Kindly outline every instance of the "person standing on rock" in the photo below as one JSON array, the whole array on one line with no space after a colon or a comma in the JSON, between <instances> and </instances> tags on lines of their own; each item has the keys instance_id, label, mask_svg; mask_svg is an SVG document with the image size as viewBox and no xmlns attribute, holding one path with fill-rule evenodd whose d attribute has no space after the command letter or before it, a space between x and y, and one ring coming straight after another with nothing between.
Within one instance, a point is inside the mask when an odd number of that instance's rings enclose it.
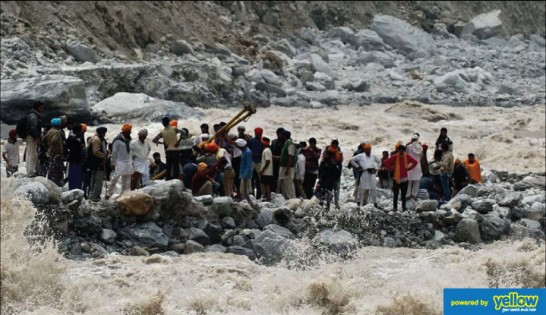
<instances>
[{"instance_id":1,"label":"person standing on rock","mask_svg":"<svg viewBox=\"0 0 546 315\"><path fill-rule=\"evenodd\" d=\"M49 163L48 161L47 154L48 147L47 149L47 142L45 141L45 137L51 128L51 127L52 126L48 125L44 127L42 133L41 139L38 145L38 151L37 164L35 170L35 176L40 176L44 177L47 176L47 172Z\"/></svg>"},{"instance_id":2,"label":"person standing on rock","mask_svg":"<svg viewBox=\"0 0 546 315\"><path fill-rule=\"evenodd\" d=\"M105 139L107 128L103 127L99 127L96 130L96 134L91 139L89 145L87 148L86 160L87 168L91 171L90 192L90 201L100 201L100 197L105 176L105 165L108 153L107 148L107 143Z\"/></svg>"},{"instance_id":3,"label":"person standing on rock","mask_svg":"<svg viewBox=\"0 0 546 315\"><path fill-rule=\"evenodd\" d=\"M52 128L49 130L44 139L47 145L47 149L48 167L47 178L54 182L60 187L62 187L64 183L64 148L60 129L61 123L61 118L53 118L51 121Z\"/></svg>"},{"instance_id":4,"label":"person standing on rock","mask_svg":"<svg viewBox=\"0 0 546 315\"><path fill-rule=\"evenodd\" d=\"M309 138L309 145L302 150L306 160L305 171L304 184L304 188L306 195L306 199L311 199L314 194L314 188L318 177L319 161L321 154L321 149L316 146L317 142L315 138Z\"/></svg>"},{"instance_id":5,"label":"person standing on rock","mask_svg":"<svg viewBox=\"0 0 546 315\"><path fill-rule=\"evenodd\" d=\"M443 196L442 184L441 182L442 160L442 156L443 154L441 150L435 150L433 157L433 159L429 165L429 172L432 180L433 188L432 190L440 196ZM432 196L431 192L429 190L429 196Z\"/></svg>"},{"instance_id":6,"label":"person standing on rock","mask_svg":"<svg viewBox=\"0 0 546 315\"><path fill-rule=\"evenodd\" d=\"M338 164L341 171L342 168L343 158L343 152L339 146L339 142L337 138L333 138L330 145L325 148L323 155L323 159L326 157L325 153L330 152L329 158L334 162ZM340 176L334 184L334 203L336 208L339 208L340 183Z\"/></svg>"},{"instance_id":7,"label":"person standing on rock","mask_svg":"<svg viewBox=\"0 0 546 315\"><path fill-rule=\"evenodd\" d=\"M179 144L180 154L180 164L183 168L185 164L193 162L194 159L193 154L193 142L189 137L189 130L186 128L182 128L180 134Z\"/></svg>"},{"instance_id":8,"label":"person standing on rock","mask_svg":"<svg viewBox=\"0 0 546 315\"><path fill-rule=\"evenodd\" d=\"M282 135L283 142L284 144L281 153L279 161L279 180L278 184L281 188L281 192L286 200L296 198L295 188L294 184L295 170L297 161L296 152L296 147L291 138L291 133L287 130L285 130Z\"/></svg>"},{"instance_id":9,"label":"person standing on rock","mask_svg":"<svg viewBox=\"0 0 546 315\"><path fill-rule=\"evenodd\" d=\"M41 138L41 131L42 127L41 120L41 114L44 110L44 102L38 101L33 104L33 110L28 114L27 119L27 135L25 139L26 143L26 165L27 173L29 177L34 177L35 175L38 159L38 146L40 142Z\"/></svg>"},{"instance_id":10,"label":"person standing on rock","mask_svg":"<svg viewBox=\"0 0 546 315\"><path fill-rule=\"evenodd\" d=\"M273 181L273 159L270 147L270 139L266 137L262 137L262 141L264 148L262 154L260 176L264 190L265 201L271 201L271 196Z\"/></svg>"},{"instance_id":11,"label":"person standing on rock","mask_svg":"<svg viewBox=\"0 0 546 315\"><path fill-rule=\"evenodd\" d=\"M132 125L129 123L125 123L122 127L120 133L112 140L112 152L111 156L112 170L113 171L106 197L107 200L113 195L116 189L117 182L121 180L121 193L131 190L131 176L133 173L133 168L131 148L131 137Z\"/></svg>"},{"instance_id":12,"label":"person standing on rock","mask_svg":"<svg viewBox=\"0 0 546 315\"><path fill-rule=\"evenodd\" d=\"M387 169L384 163L389 157L389 152L387 151L382 151L381 165L378 171L378 175L380 187L383 189L390 189L392 184L391 181L390 171Z\"/></svg>"},{"instance_id":13,"label":"person standing on rock","mask_svg":"<svg viewBox=\"0 0 546 315\"><path fill-rule=\"evenodd\" d=\"M148 185L150 180L149 173L149 162L148 158L151 151L151 146L146 140L148 133L147 129L141 129L138 133L138 139L131 142L131 151L133 163L134 175L133 173L134 178L131 182L131 190L135 190L140 182L142 186Z\"/></svg>"},{"instance_id":14,"label":"person standing on rock","mask_svg":"<svg viewBox=\"0 0 546 315\"><path fill-rule=\"evenodd\" d=\"M474 157L476 156L472 153L468 153L468 159L467 159L463 162L469 174L471 184L480 184L482 180L481 175L481 169L479 160Z\"/></svg>"},{"instance_id":15,"label":"person standing on rock","mask_svg":"<svg viewBox=\"0 0 546 315\"><path fill-rule=\"evenodd\" d=\"M453 143L449 137L447 135L448 130L444 127L442 127L438 139L437 139L435 144L437 150L441 150L441 145L444 143L448 144L449 148L449 152L453 150Z\"/></svg>"},{"instance_id":16,"label":"person standing on rock","mask_svg":"<svg viewBox=\"0 0 546 315\"><path fill-rule=\"evenodd\" d=\"M296 154L297 158L295 174L294 183L296 191L296 197L301 198L306 198L306 195L303 184L305 176L305 167L306 161L305 156L303 153L303 148L307 147L307 143L303 141L296 145Z\"/></svg>"},{"instance_id":17,"label":"person standing on rock","mask_svg":"<svg viewBox=\"0 0 546 315\"><path fill-rule=\"evenodd\" d=\"M276 130L277 139L272 140L270 148L272 152L273 158L273 176L274 178L272 190L278 193L280 192L280 186L278 185L279 171L279 161L282 150L284 144L283 140L282 135L285 129L281 127Z\"/></svg>"},{"instance_id":18,"label":"person standing on rock","mask_svg":"<svg viewBox=\"0 0 546 315\"><path fill-rule=\"evenodd\" d=\"M442 163L441 178L440 176L442 187L443 197L445 202L448 202L451 198L451 189L450 184L454 168L454 158L449 145L446 141L441 144L442 156Z\"/></svg>"},{"instance_id":19,"label":"person standing on rock","mask_svg":"<svg viewBox=\"0 0 546 315\"><path fill-rule=\"evenodd\" d=\"M240 148L242 152L241 159L240 172L239 176L241 181L240 188L240 192L241 200L248 199L249 195L252 191L251 181L252 175L252 153L247 146L247 142L243 139L236 139L236 145Z\"/></svg>"},{"instance_id":20,"label":"person standing on rock","mask_svg":"<svg viewBox=\"0 0 546 315\"><path fill-rule=\"evenodd\" d=\"M454 189L452 193L452 197L457 194L457 192L461 190L463 188L468 185L469 181L469 175L467 170L463 163L457 158L454 162L454 166L452 178L453 180L453 185Z\"/></svg>"},{"instance_id":21,"label":"person standing on rock","mask_svg":"<svg viewBox=\"0 0 546 315\"><path fill-rule=\"evenodd\" d=\"M166 180L178 179L180 171L180 150L179 145L180 141L177 138L176 131L176 127L172 127L168 117L163 117L162 122L164 129L152 140L156 145L159 144L159 139L163 137L163 143L165 148L166 164Z\"/></svg>"},{"instance_id":22,"label":"person standing on rock","mask_svg":"<svg viewBox=\"0 0 546 315\"><path fill-rule=\"evenodd\" d=\"M420 164L421 159L423 152L422 147L418 140L420 136L418 133L414 133L411 138L411 142L406 145L407 150L407 154L409 155L417 161L418 165L414 168L408 172L408 190L407 195L410 199L417 200L417 195L419 190L419 186L420 180L423 174Z\"/></svg>"},{"instance_id":23,"label":"person standing on rock","mask_svg":"<svg viewBox=\"0 0 546 315\"><path fill-rule=\"evenodd\" d=\"M360 177L357 196L357 205L365 205L369 202L373 202L374 206L378 209L377 200L377 182L376 175L377 171L381 165L381 160L377 157L371 154L372 145L366 142L363 147L363 153L357 155L351 158L350 163L353 167L362 170Z\"/></svg>"},{"instance_id":24,"label":"person standing on rock","mask_svg":"<svg viewBox=\"0 0 546 315\"><path fill-rule=\"evenodd\" d=\"M408 186L408 172L417 166L418 162L412 157L406 154L406 147L399 144L396 149L397 153L385 161L385 166L390 170L394 172L393 177L393 211L397 211L398 205L398 197L400 193L402 203L402 207L403 211L407 211L406 204L406 197Z\"/></svg>"},{"instance_id":25,"label":"person standing on rock","mask_svg":"<svg viewBox=\"0 0 546 315\"><path fill-rule=\"evenodd\" d=\"M253 191L256 191L256 198L260 199L262 195L262 188L261 181L259 173L261 169L261 162L262 154L264 149L263 145L261 141L263 133L263 129L259 127L254 129L255 136L249 140L248 146L252 153L253 168L252 183Z\"/></svg>"},{"instance_id":26,"label":"person standing on rock","mask_svg":"<svg viewBox=\"0 0 546 315\"><path fill-rule=\"evenodd\" d=\"M67 148L68 174L68 178L69 190L77 189L81 189L84 179L84 170L83 168L84 156L83 152L86 145L83 141L82 125L78 124L73 126L72 130L66 142L67 144Z\"/></svg>"},{"instance_id":27,"label":"person standing on rock","mask_svg":"<svg viewBox=\"0 0 546 315\"><path fill-rule=\"evenodd\" d=\"M428 146L427 144L423 144L422 147L423 150L420 162L421 169L423 174L422 177L428 177L430 176L429 169L429 165L427 155Z\"/></svg>"},{"instance_id":28,"label":"person standing on rock","mask_svg":"<svg viewBox=\"0 0 546 315\"><path fill-rule=\"evenodd\" d=\"M315 189L315 193L317 197L320 201L320 205L326 208L327 212L329 210L332 199L332 191L334 188L335 184L341 175L341 168L339 164L335 162L335 157L332 157L333 153L330 151L325 151L321 162L319 166L318 181Z\"/></svg>"},{"instance_id":29,"label":"person standing on rock","mask_svg":"<svg viewBox=\"0 0 546 315\"><path fill-rule=\"evenodd\" d=\"M222 180L223 190L223 194L229 197L233 197L233 189L235 174L232 164L232 159L230 154L227 149L222 147L218 149L216 154L218 169L223 175Z\"/></svg>"},{"instance_id":30,"label":"person standing on rock","mask_svg":"<svg viewBox=\"0 0 546 315\"><path fill-rule=\"evenodd\" d=\"M3 148L2 156L6 163L6 173L7 177L10 177L18 171L19 159L20 161L19 152L19 148L22 141L17 139L17 134L16 129L11 129L9 133L7 141L4 145Z\"/></svg>"}]
</instances>

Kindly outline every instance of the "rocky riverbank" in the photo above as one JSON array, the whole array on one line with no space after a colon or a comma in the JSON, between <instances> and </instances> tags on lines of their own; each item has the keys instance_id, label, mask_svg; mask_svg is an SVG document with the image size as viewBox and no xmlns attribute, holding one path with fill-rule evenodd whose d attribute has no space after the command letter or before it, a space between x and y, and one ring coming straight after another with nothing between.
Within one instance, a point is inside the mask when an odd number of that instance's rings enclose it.
<instances>
[{"instance_id":1,"label":"rocky riverbank","mask_svg":"<svg viewBox=\"0 0 546 315\"><path fill-rule=\"evenodd\" d=\"M229 197L195 196L183 191L180 181L159 181L148 187L122 195L114 199L95 203L83 199L83 191L62 191L46 178L8 178L1 193L30 199L38 209L36 223L28 227L27 234L30 239L39 240L50 234L57 240L58 250L70 259L79 259L103 257L111 253L148 256L157 253L176 256L198 252L217 252L244 255L265 264L286 263L290 265L308 264L316 257L339 256L346 257L362 246L406 247L435 249L447 245L458 245L468 249L479 249L481 243L507 239L518 240L530 238L543 243L545 221L544 174L517 175L491 172L486 175L486 184L479 186L468 186L447 204L437 207L437 201L423 200L409 203L407 212L391 212L391 191L380 190L380 210L370 205L359 207L348 198L338 210L323 211L314 200L286 199L276 194L271 203L253 200L236 203ZM344 173L341 196L349 194L353 189L349 173Z\"/></svg>"},{"instance_id":2,"label":"rocky riverbank","mask_svg":"<svg viewBox=\"0 0 546 315\"><path fill-rule=\"evenodd\" d=\"M427 104L443 104L457 106L498 106L507 107L545 103L545 39L535 34L503 37L501 11L491 11L449 28L446 24L436 23L429 33L393 16L375 14L369 28L355 29L345 26L323 30L301 27L289 37L273 39L258 33L249 39L246 47L253 53L239 54L219 43L211 44L168 36L162 37L155 51L139 58L129 58L106 54L75 37L63 38L55 28L49 29L52 46L39 46L29 35L2 37L1 54L1 105L3 123L14 124L35 99L45 100L48 105L47 118L66 113L74 119L97 123L130 119L136 116L110 110L104 105L114 101L124 108L134 103L134 98L121 96L117 93L141 93L156 100L155 104L167 111L176 110L181 115L186 112L186 106L201 108L239 106L244 100L256 107L274 105L293 107L325 108L345 104L395 103L403 100L416 101ZM141 112L139 117L147 117L146 112Z\"/></svg>"}]
</instances>

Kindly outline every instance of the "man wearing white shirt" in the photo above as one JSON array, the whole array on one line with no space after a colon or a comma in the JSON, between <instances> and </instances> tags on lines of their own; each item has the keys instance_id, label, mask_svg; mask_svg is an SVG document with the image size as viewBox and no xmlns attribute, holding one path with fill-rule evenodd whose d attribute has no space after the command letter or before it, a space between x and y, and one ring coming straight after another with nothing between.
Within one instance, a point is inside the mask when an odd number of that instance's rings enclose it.
<instances>
[{"instance_id":1,"label":"man wearing white shirt","mask_svg":"<svg viewBox=\"0 0 546 315\"><path fill-rule=\"evenodd\" d=\"M151 146L146 140L148 133L147 129L141 129L138 133L138 139L131 142L131 151L133 162L133 166L135 173L138 173L138 179L141 180L142 186L146 186L150 181L149 172L149 165L148 158L151 151ZM132 189L136 189L136 185L132 185Z\"/></svg>"}]
</instances>

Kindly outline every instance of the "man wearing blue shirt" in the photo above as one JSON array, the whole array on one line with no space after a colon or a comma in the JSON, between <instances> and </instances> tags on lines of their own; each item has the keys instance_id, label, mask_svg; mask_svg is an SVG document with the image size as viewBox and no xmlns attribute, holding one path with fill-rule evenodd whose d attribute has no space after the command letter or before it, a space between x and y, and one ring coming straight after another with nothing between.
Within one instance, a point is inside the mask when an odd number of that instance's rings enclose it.
<instances>
[{"instance_id":1,"label":"man wearing blue shirt","mask_svg":"<svg viewBox=\"0 0 546 315\"><path fill-rule=\"evenodd\" d=\"M253 193L256 188L256 198L259 199L261 198L262 187L261 182L261 178L259 174L261 170L261 160L264 147L261 141L262 139L263 129L259 127L254 130L256 136L249 140L248 147L252 153L253 170L251 184L252 182L252 189Z\"/></svg>"},{"instance_id":2,"label":"man wearing blue shirt","mask_svg":"<svg viewBox=\"0 0 546 315\"><path fill-rule=\"evenodd\" d=\"M241 180L240 189L241 200L246 199L248 200L249 195L251 192L252 186L251 188L252 170L253 172L252 163L252 153L248 147L246 141L242 139L237 139L235 142L237 146L241 149L242 153L241 158L240 172L239 176Z\"/></svg>"}]
</instances>

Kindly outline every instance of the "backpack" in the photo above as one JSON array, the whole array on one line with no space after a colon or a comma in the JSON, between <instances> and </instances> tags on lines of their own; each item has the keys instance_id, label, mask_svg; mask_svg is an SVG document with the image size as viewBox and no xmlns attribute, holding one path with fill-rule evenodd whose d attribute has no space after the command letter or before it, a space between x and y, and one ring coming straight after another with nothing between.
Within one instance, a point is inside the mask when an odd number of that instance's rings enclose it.
<instances>
[{"instance_id":1,"label":"backpack","mask_svg":"<svg viewBox=\"0 0 546 315\"><path fill-rule=\"evenodd\" d=\"M19 138L25 139L28 135L28 115L18 121L16 125L16 133Z\"/></svg>"}]
</instances>

